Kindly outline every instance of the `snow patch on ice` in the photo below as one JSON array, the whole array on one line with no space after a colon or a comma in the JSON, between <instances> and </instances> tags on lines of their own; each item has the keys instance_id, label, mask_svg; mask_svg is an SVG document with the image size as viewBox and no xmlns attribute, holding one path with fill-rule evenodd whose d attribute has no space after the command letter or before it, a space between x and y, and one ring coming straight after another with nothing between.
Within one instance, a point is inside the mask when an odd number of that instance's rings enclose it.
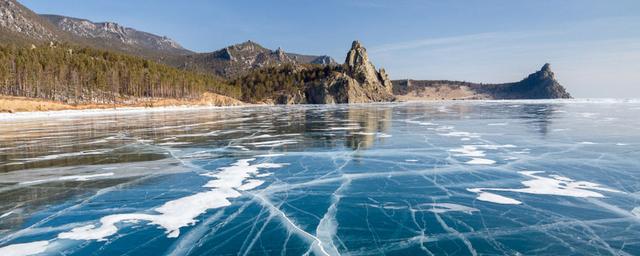
<instances>
[{"instance_id":1,"label":"snow patch on ice","mask_svg":"<svg viewBox=\"0 0 640 256\"><path fill-rule=\"evenodd\" d=\"M238 186L238 190L242 191L251 190L257 187L258 187L264 183L264 181L262 180L248 179L247 182L239 187Z\"/></svg>"},{"instance_id":2,"label":"snow patch on ice","mask_svg":"<svg viewBox=\"0 0 640 256\"><path fill-rule=\"evenodd\" d=\"M113 176L115 174L112 172L108 172L110 173L104 173L92 175L82 175L64 176L57 179L62 180L67 180L82 181L86 181L90 180L94 178L105 177Z\"/></svg>"},{"instance_id":3,"label":"snow patch on ice","mask_svg":"<svg viewBox=\"0 0 640 256\"><path fill-rule=\"evenodd\" d=\"M449 152L460 153L456 155L462 156L477 157L481 157L485 156L484 151L478 150L477 146L469 145L465 145L461 147L463 148L450 149Z\"/></svg>"},{"instance_id":4,"label":"snow patch on ice","mask_svg":"<svg viewBox=\"0 0 640 256\"><path fill-rule=\"evenodd\" d=\"M475 188L467 190L478 194L478 200L504 204L515 204L519 201L493 193L498 191L522 193L541 195L550 195L583 198L604 198L605 196L598 191L619 193L623 193L621 191L604 187L599 184L585 181L578 181L559 175L550 175L547 177L537 175L545 172L527 171L519 172L519 173L532 179L521 182L525 187L516 189L502 188Z\"/></svg>"},{"instance_id":5,"label":"snow patch on ice","mask_svg":"<svg viewBox=\"0 0 640 256\"><path fill-rule=\"evenodd\" d=\"M478 209L457 204L449 203L426 203L428 204L424 204L418 205L424 210L436 213L457 212L463 212L469 214L473 212L479 211Z\"/></svg>"},{"instance_id":6,"label":"snow patch on ice","mask_svg":"<svg viewBox=\"0 0 640 256\"><path fill-rule=\"evenodd\" d=\"M496 161L490 159L478 158L471 158L473 159L466 162L465 162L466 164L477 165L491 165L496 163Z\"/></svg>"},{"instance_id":7,"label":"snow patch on ice","mask_svg":"<svg viewBox=\"0 0 640 256\"><path fill-rule=\"evenodd\" d=\"M476 193L477 195L476 199L482 201L490 202L500 204L509 204L514 205L521 204L521 202L517 200L496 194L484 191L482 190L484 189L466 189L470 192Z\"/></svg>"},{"instance_id":8,"label":"snow patch on ice","mask_svg":"<svg viewBox=\"0 0 640 256\"><path fill-rule=\"evenodd\" d=\"M127 222L147 221L151 224L160 226L166 230L167 237L172 238L178 237L180 233L180 228L192 225L197 222L197 217L203 214L208 210L228 206L232 203L228 199L240 197L240 191L249 190L261 185L263 181L249 178L253 175L259 174L259 169L282 167L284 165L272 163L250 164L255 158L239 160L231 166L220 168L219 172L204 173L203 176L215 178L203 186L212 190L170 201L153 210L158 214L133 213L129 214L118 214L106 216L100 219L100 226L91 225L75 228L68 232L60 233L57 238L63 239L84 240L103 240L117 233L118 229L116 223Z\"/></svg>"},{"instance_id":9,"label":"snow patch on ice","mask_svg":"<svg viewBox=\"0 0 640 256\"><path fill-rule=\"evenodd\" d=\"M19 185L31 185L51 182L58 181L87 181L98 178L113 176L114 175L113 171L108 173L104 173L88 175L80 175L64 176L52 179L46 179L20 182Z\"/></svg>"},{"instance_id":10,"label":"snow patch on ice","mask_svg":"<svg viewBox=\"0 0 640 256\"><path fill-rule=\"evenodd\" d=\"M326 130L332 131L336 131L353 130L358 130L362 128L359 126L347 126L345 127L332 127Z\"/></svg>"},{"instance_id":11,"label":"snow patch on ice","mask_svg":"<svg viewBox=\"0 0 640 256\"><path fill-rule=\"evenodd\" d=\"M161 143L156 145L163 146L172 146L183 145L192 144L189 142L164 142L166 143Z\"/></svg>"},{"instance_id":12,"label":"snow patch on ice","mask_svg":"<svg viewBox=\"0 0 640 256\"><path fill-rule=\"evenodd\" d=\"M13 211L10 211L5 213L1 215L0 214L0 219L7 217L12 214L13 214Z\"/></svg>"},{"instance_id":13,"label":"snow patch on ice","mask_svg":"<svg viewBox=\"0 0 640 256\"><path fill-rule=\"evenodd\" d=\"M476 138L480 137L479 135L475 133L463 132L451 132L447 133L443 133L439 134L439 135L447 137L463 137L472 138Z\"/></svg>"},{"instance_id":14,"label":"snow patch on ice","mask_svg":"<svg viewBox=\"0 0 640 256\"><path fill-rule=\"evenodd\" d=\"M15 244L4 247L0 247L0 255L15 256L23 256L34 255L39 254L45 252L49 243L48 241L35 241L37 242L23 243L19 244Z\"/></svg>"},{"instance_id":15,"label":"snow patch on ice","mask_svg":"<svg viewBox=\"0 0 640 256\"><path fill-rule=\"evenodd\" d=\"M103 154L108 152L108 150L90 150L88 151L65 153L48 155L37 157L31 158L15 159L18 160L32 162L36 161L53 160L63 158L74 157L79 156L96 155Z\"/></svg>"},{"instance_id":16,"label":"snow patch on ice","mask_svg":"<svg viewBox=\"0 0 640 256\"><path fill-rule=\"evenodd\" d=\"M406 120L405 122L407 123L420 125L423 126L436 126L437 124L430 122L426 122L410 120Z\"/></svg>"},{"instance_id":17,"label":"snow patch on ice","mask_svg":"<svg viewBox=\"0 0 640 256\"><path fill-rule=\"evenodd\" d=\"M246 143L246 145L249 145L260 148L263 147L277 147L290 144L295 144L299 142L296 140L291 139L287 139L285 140L280 140L270 141L258 142Z\"/></svg>"},{"instance_id":18,"label":"snow patch on ice","mask_svg":"<svg viewBox=\"0 0 640 256\"><path fill-rule=\"evenodd\" d=\"M269 154L257 155L256 157L268 158L273 157L285 156L285 154L277 153L273 153L275 154Z\"/></svg>"}]
</instances>

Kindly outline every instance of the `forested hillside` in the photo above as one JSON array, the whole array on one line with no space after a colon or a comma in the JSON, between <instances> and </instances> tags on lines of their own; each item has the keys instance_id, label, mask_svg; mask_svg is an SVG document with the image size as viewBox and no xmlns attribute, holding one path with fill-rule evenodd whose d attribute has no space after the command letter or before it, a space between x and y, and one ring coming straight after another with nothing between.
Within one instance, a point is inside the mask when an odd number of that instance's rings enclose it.
<instances>
[{"instance_id":1,"label":"forested hillside","mask_svg":"<svg viewBox=\"0 0 640 256\"><path fill-rule=\"evenodd\" d=\"M318 81L329 77L332 72L344 69L341 65L320 65L312 64L304 65L284 64L286 65L268 67L254 70L248 74L236 79L231 83L243 91L242 100L246 102L253 102L253 103L276 98L280 95L286 95L296 93L305 89L305 84L311 81Z\"/></svg>"},{"instance_id":2,"label":"forested hillside","mask_svg":"<svg viewBox=\"0 0 640 256\"><path fill-rule=\"evenodd\" d=\"M75 103L111 103L125 101L130 97L193 98L200 96L203 92L212 92L236 98L241 98L241 88L229 85L217 77L193 72L184 71L138 57L120 54L107 51L74 47L66 44L56 45L47 45L26 47L11 45L0 46L0 94L38 98Z\"/></svg>"}]
</instances>

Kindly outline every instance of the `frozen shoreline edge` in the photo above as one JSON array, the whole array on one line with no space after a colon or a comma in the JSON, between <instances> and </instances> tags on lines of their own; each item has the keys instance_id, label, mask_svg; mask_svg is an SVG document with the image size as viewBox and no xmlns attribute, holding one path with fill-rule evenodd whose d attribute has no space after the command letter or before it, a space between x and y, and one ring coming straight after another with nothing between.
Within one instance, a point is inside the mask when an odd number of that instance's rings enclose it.
<instances>
[{"instance_id":1,"label":"frozen shoreline edge","mask_svg":"<svg viewBox=\"0 0 640 256\"><path fill-rule=\"evenodd\" d=\"M8 113L0 113L0 121L7 121L33 119L52 117L68 117L91 116L115 114L132 114L162 112L174 112L200 110L217 110L264 107L283 106L305 106L305 104L301 105L279 105L257 104L245 104L247 105L229 106L213 106L191 105L171 106L149 107L123 107L104 109L61 110ZM544 103L551 104L574 103L623 103L640 104L640 99L625 99L603 98L580 98L576 99L520 99L498 100L423 100L407 101L385 102L359 103L343 104L333 104L336 105L363 105L386 104L411 104L424 103L428 104L441 103L514 103L529 104ZM308 106L319 106L310 104Z\"/></svg>"},{"instance_id":2,"label":"frozen shoreline edge","mask_svg":"<svg viewBox=\"0 0 640 256\"><path fill-rule=\"evenodd\" d=\"M246 104L248 105L232 106L205 106L193 105L173 106L151 107L123 107L104 109L93 109L71 110L39 111L10 113L0 113L0 121L10 120L36 119L50 117L68 117L91 116L115 114L135 114L142 113L165 112L173 112L197 110L205 110L209 109L216 110L241 108L263 106L269 106L267 105L256 105Z\"/></svg>"}]
</instances>

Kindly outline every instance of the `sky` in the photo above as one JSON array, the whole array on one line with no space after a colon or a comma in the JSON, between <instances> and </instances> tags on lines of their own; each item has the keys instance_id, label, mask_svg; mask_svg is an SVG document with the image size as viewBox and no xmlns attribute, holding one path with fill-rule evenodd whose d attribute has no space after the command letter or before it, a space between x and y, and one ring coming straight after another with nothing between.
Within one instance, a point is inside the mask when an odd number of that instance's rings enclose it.
<instances>
[{"instance_id":1,"label":"sky","mask_svg":"<svg viewBox=\"0 0 640 256\"><path fill-rule=\"evenodd\" d=\"M88 19L94 21L112 21L140 30L170 37L188 49L199 52L213 51L229 45L251 40L271 49L281 47L288 52L331 56L342 63L353 39L360 40L367 49L371 60L378 67L384 67L393 79L441 79L491 83L516 81L541 68L544 63L549 62L558 79L575 98L640 98L640 0L473 0L461 1L423 0L366 1L362 0L218 0L183 0L82 0L19 0L37 13L56 14Z\"/></svg>"}]
</instances>

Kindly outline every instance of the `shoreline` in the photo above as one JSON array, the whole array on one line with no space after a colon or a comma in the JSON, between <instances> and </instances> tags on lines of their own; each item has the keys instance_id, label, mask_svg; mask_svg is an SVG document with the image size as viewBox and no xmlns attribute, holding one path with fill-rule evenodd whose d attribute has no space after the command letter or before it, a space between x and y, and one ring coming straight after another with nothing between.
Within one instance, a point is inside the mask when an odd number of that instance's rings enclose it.
<instances>
[{"instance_id":1,"label":"shoreline","mask_svg":"<svg viewBox=\"0 0 640 256\"><path fill-rule=\"evenodd\" d=\"M241 105L235 105L221 106L215 105L193 104L154 106L120 106L109 108L87 108L56 110L35 111L13 112L15 113L0 112L0 121L22 120L55 117L75 117L120 114L126 115L131 114L166 112L173 112L203 110L215 110L279 106L283 107L292 106L318 106L320 105L308 104L286 105L254 104L245 103ZM483 100L479 99L459 100L420 100L385 102L380 102L349 104L333 104L336 105L357 105L380 104L411 104L424 103L428 104L441 103L494 103L551 104L576 103L581 104L587 103L614 104L624 103L631 104L640 104L640 99L591 98L580 98L578 99L519 99L497 100Z\"/></svg>"},{"instance_id":2,"label":"shoreline","mask_svg":"<svg viewBox=\"0 0 640 256\"><path fill-rule=\"evenodd\" d=\"M34 119L49 117L71 117L90 116L114 114L136 114L143 113L166 112L174 112L196 110L219 109L224 109L241 108L255 106L263 106L261 105L253 105L247 104L245 105L217 106L209 105L211 106L201 105L180 105L168 106L146 107L126 107L104 108L71 109L67 110L34 111L27 112L5 113L0 113L0 121L9 120Z\"/></svg>"}]
</instances>

